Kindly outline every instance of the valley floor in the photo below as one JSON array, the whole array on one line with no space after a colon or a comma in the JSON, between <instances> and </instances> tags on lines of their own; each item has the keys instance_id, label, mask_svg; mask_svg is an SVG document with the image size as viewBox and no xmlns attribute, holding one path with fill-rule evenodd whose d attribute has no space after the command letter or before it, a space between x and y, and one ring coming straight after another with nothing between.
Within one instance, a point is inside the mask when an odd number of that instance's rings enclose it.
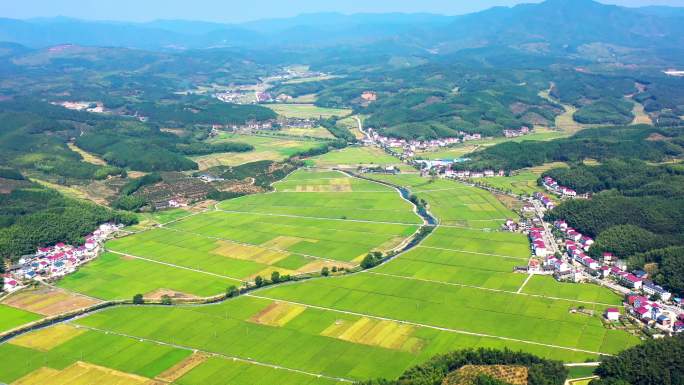
<instances>
[{"instance_id":1,"label":"valley floor","mask_svg":"<svg viewBox=\"0 0 684 385\"><path fill-rule=\"evenodd\" d=\"M616 353L639 342L635 337L603 326L600 315L606 307L620 307L621 299L603 287L557 283L552 278L513 273L514 266L526 265L531 252L525 235L498 231L503 220L515 216L488 192L452 181L427 179L408 174L371 176L406 188L428 203L431 212L440 223L418 246L371 270L272 286L213 305L121 306L18 337L0 345L0 382L12 384L37 384L49 377L53 383L71 384L73 379L99 378L103 384L121 383L197 385L214 384L328 384L394 376L436 354L468 347L505 347L567 362L581 362ZM162 292L189 297L203 297L223 293L229 285L239 286L259 275L268 278L273 270L287 275L320 270L324 267L355 268L370 250L390 250L417 231L423 222L398 192L384 185L350 177L334 170L301 169L275 185L276 192L220 202L215 209L196 214L106 244L109 252L59 283L60 287L101 300L129 298L138 293L151 297ZM580 306L596 311L595 317L569 311ZM30 321L30 315L8 307L16 319Z\"/></svg>"}]
</instances>

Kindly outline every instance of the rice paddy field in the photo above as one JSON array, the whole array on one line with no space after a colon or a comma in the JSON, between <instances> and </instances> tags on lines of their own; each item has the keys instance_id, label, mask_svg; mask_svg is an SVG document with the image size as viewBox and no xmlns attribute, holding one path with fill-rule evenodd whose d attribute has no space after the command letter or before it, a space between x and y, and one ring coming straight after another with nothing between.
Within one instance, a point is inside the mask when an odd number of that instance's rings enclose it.
<instances>
[{"instance_id":1,"label":"rice paddy field","mask_svg":"<svg viewBox=\"0 0 684 385\"><path fill-rule=\"evenodd\" d=\"M0 332L6 331L30 322L35 321L43 317L38 314L1 304L0 305Z\"/></svg>"},{"instance_id":2,"label":"rice paddy field","mask_svg":"<svg viewBox=\"0 0 684 385\"><path fill-rule=\"evenodd\" d=\"M320 156L313 159L313 163L316 167L329 168L333 167L340 168L355 169L359 166L369 167L382 166L380 167L396 166L403 170L412 171L416 172L413 168L404 164L398 159L386 153L377 147L360 146L346 148L342 150L332 151L326 154Z\"/></svg>"},{"instance_id":3,"label":"rice paddy field","mask_svg":"<svg viewBox=\"0 0 684 385\"><path fill-rule=\"evenodd\" d=\"M310 137L328 139L334 139L335 137L325 128L321 126L316 127L308 128L296 128L292 127L286 128L279 130L280 133L292 136Z\"/></svg>"},{"instance_id":4,"label":"rice paddy field","mask_svg":"<svg viewBox=\"0 0 684 385\"><path fill-rule=\"evenodd\" d=\"M109 252L60 282L60 287L103 299L129 298L138 293L151 295L158 290L168 290L187 297L203 297L222 293L230 285L239 285L258 276L269 277L274 270L282 275L318 272L324 267L354 267L370 250L389 250L417 231L420 220L408 202L402 199L397 191L380 184L353 178L336 171L299 170L277 185L274 193L249 196L223 202L215 210L190 216L180 216L166 225L108 242L106 246Z\"/></svg>"},{"instance_id":5,"label":"rice paddy field","mask_svg":"<svg viewBox=\"0 0 684 385\"><path fill-rule=\"evenodd\" d=\"M554 162L545 164L537 167L529 168L520 170L516 175L503 177L494 177L477 179L476 182L502 191L524 196L531 196L534 192L541 191L545 189L536 183L542 173L552 168L567 167L567 164L562 162Z\"/></svg>"},{"instance_id":6,"label":"rice paddy field","mask_svg":"<svg viewBox=\"0 0 684 385\"><path fill-rule=\"evenodd\" d=\"M216 166L222 165L233 166L263 160L269 160L278 161L283 160L298 152L321 146L321 142L317 140L302 138L248 135L227 133L223 133L212 140L216 142L237 142L250 144L254 147L253 151L242 153L219 153L196 157L192 159L198 163L200 169L203 170Z\"/></svg>"},{"instance_id":7,"label":"rice paddy field","mask_svg":"<svg viewBox=\"0 0 684 385\"><path fill-rule=\"evenodd\" d=\"M333 116L342 117L349 115L353 111L346 109L326 108L318 107L312 104L269 104L264 106L269 108L278 114L287 117L292 118L309 119L328 118Z\"/></svg>"},{"instance_id":8,"label":"rice paddy field","mask_svg":"<svg viewBox=\"0 0 684 385\"><path fill-rule=\"evenodd\" d=\"M515 266L526 265L531 253L524 235L497 231L503 219L513 215L485 191L446 180L427 180L415 175L375 176L406 187L428 202L440 225L418 246L373 269L354 274L315 279L264 288L218 304L202 306L123 306L97 312L63 325L71 330L45 329L39 339L33 333L0 345L0 355L10 358L0 362L0 382L33 384L43 376L66 378L74 372L107 373L117 379L127 375L132 384L143 379L172 379L173 384L329 384L380 377L391 378L439 353L470 347L510 348L568 362L595 361L600 354L614 354L639 342L626 332L604 328L600 316L605 308L619 306L620 298L599 286L555 283L552 279L513 272ZM276 192L246 199L222 202L217 210L184 218L167 226L108 243L107 247L145 260L111 253L80 270L92 276L68 278L62 284L84 285L70 289L91 291L106 296L122 295L129 276L137 291L165 288L193 294L204 289L192 286L229 273L243 279L258 270L276 266L293 270L319 257L339 263L358 263L358 256L387 242L405 238L415 231L419 220L395 191L363 180L343 181L345 175L330 171L300 170L276 185ZM113 285L109 280L85 288L87 282L109 271L121 271ZM170 270L163 273L139 271L143 267L119 268L123 263L139 263ZM376 212L372 220L365 219L364 204ZM596 313L591 315L573 311L581 306ZM227 279L216 284L218 289L234 282ZM414 218L407 224L399 223L400 218ZM335 210L346 210L345 219ZM179 275L164 276L177 269ZM96 264L112 264L98 269Z\"/></svg>"},{"instance_id":9,"label":"rice paddy field","mask_svg":"<svg viewBox=\"0 0 684 385\"><path fill-rule=\"evenodd\" d=\"M440 224L448 226L456 226L481 229L498 229L507 218L514 218L515 214L503 206L493 195L486 191L464 185L454 181L442 179L431 179L423 178L416 174L404 174L400 175L375 175L371 177L395 184L405 186L420 198L425 200L430 204L429 211L438 218Z\"/></svg>"}]
</instances>

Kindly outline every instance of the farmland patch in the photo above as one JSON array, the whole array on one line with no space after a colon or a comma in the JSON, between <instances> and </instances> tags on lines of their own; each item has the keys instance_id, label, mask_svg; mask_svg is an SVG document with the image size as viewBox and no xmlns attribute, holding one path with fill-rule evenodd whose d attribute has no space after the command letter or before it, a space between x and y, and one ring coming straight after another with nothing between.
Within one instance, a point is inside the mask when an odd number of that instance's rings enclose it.
<instances>
[{"instance_id":1,"label":"farmland patch","mask_svg":"<svg viewBox=\"0 0 684 385\"><path fill-rule=\"evenodd\" d=\"M15 338L10 341L11 344L42 351L48 351L60 345L85 332L85 330L78 329L66 324L60 324L49 328L43 329Z\"/></svg>"},{"instance_id":2,"label":"farmland patch","mask_svg":"<svg viewBox=\"0 0 684 385\"><path fill-rule=\"evenodd\" d=\"M306 308L302 306L279 302L274 302L250 318L250 321L256 323L264 325L281 327L284 326L300 314L305 311Z\"/></svg>"},{"instance_id":3,"label":"farmland patch","mask_svg":"<svg viewBox=\"0 0 684 385\"><path fill-rule=\"evenodd\" d=\"M409 325L401 324L397 322L372 319L364 317L354 321L341 319L336 321L322 332L321 334L328 337L338 338L346 341L396 350L400 350L415 353L419 352L422 348L425 342L413 336L416 327Z\"/></svg>"},{"instance_id":4,"label":"farmland patch","mask_svg":"<svg viewBox=\"0 0 684 385\"><path fill-rule=\"evenodd\" d=\"M88 307L100 302L94 299L68 292L64 290L44 286L39 288L23 290L10 296L2 302L3 304L12 307L47 316L59 314L78 309Z\"/></svg>"}]
</instances>

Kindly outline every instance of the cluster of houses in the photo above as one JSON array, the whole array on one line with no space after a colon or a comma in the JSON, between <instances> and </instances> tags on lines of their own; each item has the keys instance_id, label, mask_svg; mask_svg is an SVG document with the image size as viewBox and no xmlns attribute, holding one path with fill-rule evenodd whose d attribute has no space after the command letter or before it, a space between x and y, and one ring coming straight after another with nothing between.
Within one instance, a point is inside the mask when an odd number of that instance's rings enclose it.
<instances>
[{"instance_id":1,"label":"cluster of houses","mask_svg":"<svg viewBox=\"0 0 684 385\"><path fill-rule=\"evenodd\" d=\"M548 210L555 208L555 203L549 198L545 195L539 192L535 192L533 195L534 198L541 202L544 207Z\"/></svg>"},{"instance_id":2,"label":"cluster of houses","mask_svg":"<svg viewBox=\"0 0 684 385\"><path fill-rule=\"evenodd\" d=\"M459 137L454 137L421 141L422 140L409 140L398 138L387 137L380 134L371 128L367 128L367 137L363 142L367 145L377 144L383 147L395 149L403 149L403 153L405 157L414 157L416 151L423 151L445 147L463 142L483 139L480 133L470 134L463 132L458 133Z\"/></svg>"},{"instance_id":3,"label":"cluster of houses","mask_svg":"<svg viewBox=\"0 0 684 385\"><path fill-rule=\"evenodd\" d=\"M546 244L544 237L544 228L534 227L529 230L529 236L532 244L532 248L536 256L541 257L548 257L550 249Z\"/></svg>"},{"instance_id":4,"label":"cluster of houses","mask_svg":"<svg viewBox=\"0 0 684 385\"><path fill-rule=\"evenodd\" d=\"M561 196L572 197L577 197L577 192L573 189L563 186L559 185L552 177L547 176L542 179L542 185L549 191L553 193L557 194Z\"/></svg>"},{"instance_id":5,"label":"cluster of houses","mask_svg":"<svg viewBox=\"0 0 684 385\"><path fill-rule=\"evenodd\" d=\"M523 127L518 130L508 129L503 130L503 133L506 138L513 138L523 136L528 134L532 131L527 127Z\"/></svg>"},{"instance_id":6,"label":"cluster of houses","mask_svg":"<svg viewBox=\"0 0 684 385\"><path fill-rule=\"evenodd\" d=\"M496 170L487 169L489 170L479 171L457 170L445 170L445 176L447 177L461 179L475 179L493 177L497 176L501 177L505 176L504 170L494 171Z\"/></svg>"},{"instance_id":7,"label":"cluster of houses","mask_svg":"<svg viewBox=\"0 0 684 385\"><path fill-rule=\"evenodd\" d=\"M49 247L40 247L34 254L21 257L15 265L10 266L8 273L3 275L3 292L13 292L22 288L29 281L51 281L62 277L75 271L81 265L98 256L104 241L108 239L113 233L121 229L124 226L108 223L100 225L98 229L85 237L85 244L77 246L68 245L61 242Z\"/></svg>"},{"instance_id":8,"label":"cluster of houses","mask_svg":"<svg viewBox=\"0 0 684 385\"><path fill-rule=\"evenodd\" d=\"M662 305L643 296L632 294L626 295L625 304L629 312L636 318L646 323L655 323L665 328L671 328L675 332L680 332L684 331L684 314L676 315L663 309Z\"/></svg>"}]
</instances>

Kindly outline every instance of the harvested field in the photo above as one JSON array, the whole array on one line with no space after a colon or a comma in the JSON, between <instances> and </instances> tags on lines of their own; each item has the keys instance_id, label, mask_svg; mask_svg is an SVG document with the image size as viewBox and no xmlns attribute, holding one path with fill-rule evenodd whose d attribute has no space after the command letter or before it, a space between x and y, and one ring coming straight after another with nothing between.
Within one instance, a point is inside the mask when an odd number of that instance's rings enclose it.
<instances>
[{"instance_id":1,"label":"harvested field","mask_svg":"<svg viewBox=\"0 0 684 385\"><path fill-rule=\"evenodd\" d=\"M184 299L199 298L193 295L180 292L168 289L157 289L157 290L144 294L144 299L155 300L161 300L163 296L167 296L173 299Z\"/></svg>"},{"instance_id":2,"label":"harvested field","mask_svg":"<svg viewBox=\"0 0 684 385\"><path fill-rule=\"evenodd\" d=\"M355 321L345 320L337 320L320 334L329 337L336 338L355 343L386 348L386 349L399 350L416 353L422 349L424 342L419 339L412 336L416 329L414 326L401 324L397 322L372 319L363 317Z\"/></svg>"},{"instance_id":3,"label":"harvested field","mask_svg":"<svg viewBox=\"0 0 684 385\"><path fill-rule=\"evenodd\" d=\"M66 324L60 324L53 327L39 330L28 334L23 335L10 341L11 344L41 351L47 352L60 345L85 332L85 330L76 328Z\"/></svg>"},{"instance_id":4,"label":"harvested field","mask_svg":"<svg viewBox=\"0 0 684 385\"><path fill-rule=\"evenodd\" d=\"M95 384L102 385L146 385L150 384L150 379L143 377L118 371L113 369L108 368L79 361L69 366L61 371L49 368L41 368L14 382L12 385L91 385Z\"/></svg>"},{"instance_id":5,"label":"harvested field","mask_svg":"<svg viewBox=\"0 0 684 385\"><path fill-rule=\"evenodd\" d=\"M451 373L443 382L443 385L470 385L481 375L486 375L512 385L528 385L528 368L524 366L500 365L466 365Z\"/></svg>"},{"instance_id":6,"label":"harvested field","mask_svg":"<svg viewBox=\"0 0 684 385\"><path fill-rule=\"evenodd\" d=\"M249 319L252 322L264 325L282 327L306 310L305 306L300 306L286 303L274 302L258 313L253 316Z\"/></svg>"},{"instance_id":7,"label":"harvested field","mask_svg":"<svg viewBox=\"0 0 684 385\"><path fill-rule=\"evenodd\" d=\"M166 383L172 383L191 371L191 370L205 362L209 357L206 353L195 352L184 360L178 363L172 367L168 369L156 377L155 380L162 381Z\"/></svg>"},{"instance_id":8,"label":"harvested field","mask_svg":"<svg viewBox=\"0 0 684 385\"><path fill-rule=\"evenodd\" d=\"M64 290L44 286L36 289L29 289L13 294L3 301L3 304L9 306L39 314L48 316L65 313L70 311L87 307L99 303L98 300L81 295L71 293Z\"/></svg>"}]
</instances>

